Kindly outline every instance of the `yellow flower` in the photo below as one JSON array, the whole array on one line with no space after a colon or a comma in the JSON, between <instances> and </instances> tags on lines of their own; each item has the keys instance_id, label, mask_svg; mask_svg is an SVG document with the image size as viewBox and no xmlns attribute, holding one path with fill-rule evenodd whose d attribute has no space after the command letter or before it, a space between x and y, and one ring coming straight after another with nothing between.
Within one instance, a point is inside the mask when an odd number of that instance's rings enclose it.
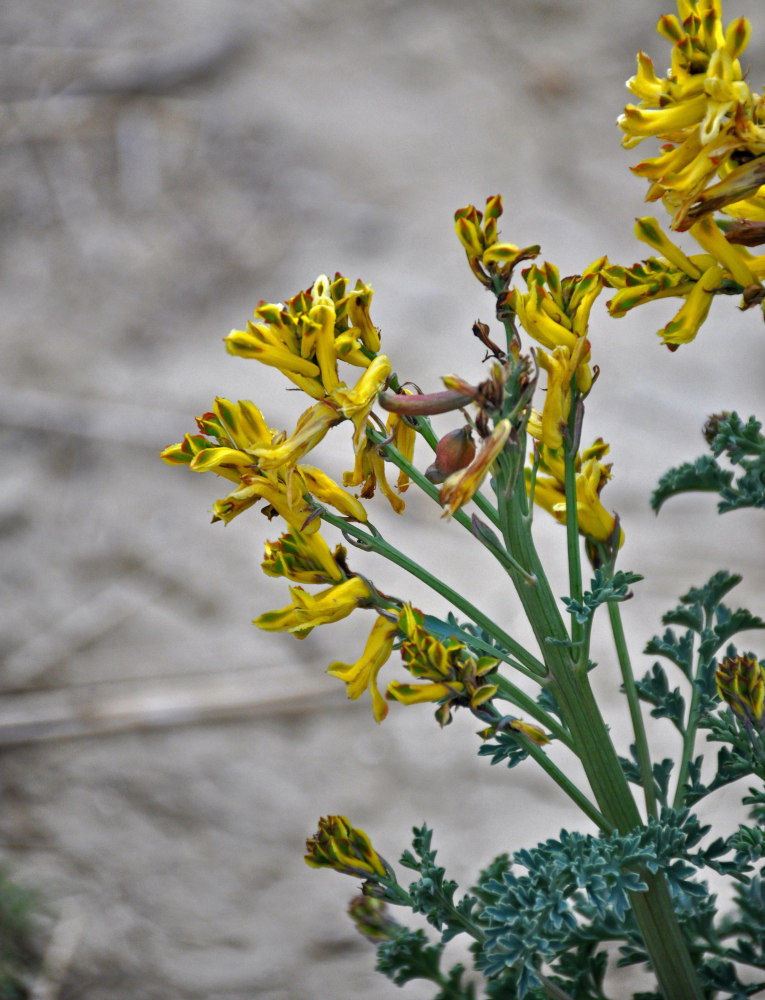
<instances>
[{"instance_id":1,"label":"yellow flower","mask_svg":"<svg viewBox=\"0 0 765 1000\"><path fill-rule=\"evenodd\" d=\"M381 667L386 663L391 654L395 638L398 633L397 625L380 615L376 620L361 657L354 664L347 664L337 661L330 664L328 673L344 681L347 686L347 695L349 699L358 699L365 690L369 691L372 698L374 716L378 723L387 715L388 707L377 686L377 676Z\"/></svg>"},{"instance_id":2,"label":"yellow flower","mask_svg":"<svg viewBox=\"0 0 765 1000\"><path fill-rule=\"evenodd\" d=\"M678 313L659 333L664 343L672 349L695 338L697 333L707 316L715 293L719 289L723 276L722 268L713 263L693 285Z\"/></svg>"},{"instance_id":3,"label":"yellow flower","mask_svg":"<svg viewBox=\"0 0 765 1000\"><path fill-rule=\"evenodd\" d=\"M325 473L316 467L305 465L299 465L293 473L293 483L295 478L304 486L302 494L299 487L292 491L300 496L307 492L316 498L320 502L334 508L344 516L362 522L366 522L367 518L366 510L358 500L340 487Z\"/></svg>"},{"instance_id":4,"label":"yellow flower","mask_svg":"<svg viewBox=\"0 0 765 1000\"><path fill-rule=\"evenodd\" d=\"M345 579L345 575L339 564L339 560L345 560L345 549L338 545L333 556L328 546L318 531L308 535L294 528L289 532L283 534L277 542L265 542L265 556L262 566L264 573L273 577L283 576L294 582L304 584L338 583Z\"/></svg>"},{"instance_id":5,"label":"yellow flower","mask_svg":"<svg viewBox=\"0 0 765 1000\"><path fill-rule=\"evenodd\" d=\"M380 391L384 388L391 371L390 360L384 355L378 355L360 377L353 389L348 389L344 385L336 388L331 395L333 402L340 410L344 417L353 421L355 429L354 438L354 448L357 452L363 444L367 419Z\"/></svg>"},{"instance_id":6,"label":"yellow flower","mask_svg":"<svg viewBox=\"0 0 765 1000\"><path fill-rule=\"evenodd\" d=\"M572 352L567 346L556 347L550 355L541 349L537 353L538 365L548 373L544 406L542 414L540 440L551 449L558 449L563 444L562 432L567 425L571 404L571 384L574 374L578 375L582 356L590 350L585 338L580 338Z\"/></svg>"},{"instance_id":7,"label":"yellow flower","mask_svg":"<svg viewBox=\"0 0 765 1000\"><path fill-rule=\"evenodd\" d=\"M390 413L386 422L386 430L391 443L410 464L413 462L414 452L417 434L414 428L406 418L396 413ZM410 482L408 474L401 468L398 476L396 486L398 493L402 493L407 490Z\"/></svg>"},{"instance_id":8,"label":"yellow flower","mask_svg":"<svg viewBox=\"0 0 765 1000\"><path fill-rule=\"evenodd\" d=\"M254 621L255 625L265 631L289 631L301 639L305 638L315 626L336 622L348 616L371 597L371 593L366 583L360 577L352 577L315 594L310 594L301 587L290 587L290 593L293 599L293 603L281 609L263 613Z\"/></svg>"},{"instance_id":9,"label":"yellow flower","mask_svg":"<svg viewBox=\"0 0 765 1000\"><path fill-rule=\"evenodd\" d=\"M416 678L425 680L420 685L393 681L388 684L388 696L403 704L409 705L427 702L440 702L436 716L442 726L451 721L452 710L460 705L476 709L494 696L498 688L485 678L498 666L498 660L489 656L473 657L464 644L453 638L441 640L430 634L425 626L424 615L410 605L405 605L398 617L398 629L406 637L401 646L401 657L408 671Z\"/></svg>"},{"instance_id":10,"label":"yellow flower","mask_svg":"<svg viewBox=\"0 0 765 1000\"><path fill-rule=\"evenodd\" d=\"M690 227L690 233L703 248L729 273L733 280L744 288L757 282L757 278L749 264L752 255L743 246L735 246L729 243L715 221L710 216L705 216Z\"/></svg>"},{"instance_id":11,"label":"yellow flower","mask_svg":"<svg viewBox=\"0 0 765 1000\"><path fill-rule=\"evenodd\" d=\"M593 457L585 462L576 477L576 490L577 512L579 530L585 535L598 541L607 541L613 533L616 525L615 518L605 510L599 498L600 490L610 476L609 470ZM623 530L620 535L619 548L623 544L624 536Z\"/></svg>"},{"instance_id":12,"label":"yellow flower","mask_svg":"<svg viewBox=\"0 0 765 1000\"><path fill-rule=\"evenodd\" d=\"M511 425L510 420L502 419L485 440L473 461L466 467L450 475L443 484L439 493L439 501L445 508L443 516L448 517L471 499L478 489L494 462L502 452L510 435Z\"/></svg>"},{"instance_id":13,"label":"yellow flower","mask_svg":"<svg viewBox=\"0 0 765 1000\"><path fill-rule=\"evenodd\" d=\"M530 335L550 352L561 346L577 354L577 388L582 394L589 392L592 382L592 373L589 367L589 344L586 340L591 307L603 288L602 273L607 264L607 258L601 257L590 264L581 275L570 276L561 280L558 269L548 262L541 267L533 265L523 275L529 290L524 294L514 287L506 302L516 313L521 324Z\"/></svg>"},{"instance_id":14,"label":"yellow flower","mask_svg":"<svg viewBox=\"0 0 765 1000\"><path fill-rule=\"evenodd\" d=\"M351 292L347 292L347 280L338 274L332 282L326 275L319 275L310 290L299 293L284 304L262 303L255 309L255 322L249 321L246 330L233 330L225 339L226 350L237 356L256 359L262 363L280 369L287 378L316 400L321 400L344 384L338 374L338 361L364 368L368 367L380 347L379 336L370 319L369 312L373 289L359 281Z\"/></svg>"},{"instance_id":15,"label":"yellow flower","mask_svg":"<svg viewBox=\"0 0 765 1000\"><path fill-rule=\"evenodd\" d=\"M471 205L458 210L455 214L455 227L457 235L466 253L471 269L482 284L489 288L493 287L493 279L496 275L506 284L509 280L514 268L522 261L532 259L538 255L540 249L538 245L520 248L511 243L499 243L497 222L503 211L501 196L497 195L487 198L485 212L481 212Z\"/></svg>"},{"instance_id":16,"label":"yellow flower","mask_svg":"<svg viewBox=\"0 0 765 1000\"><path fill-rule=\"evenodd\" d=\"M308 865L315 868L327 867L344 874L367 879L381 878L387 880L393 876L393 872L385 860L379 856L372 846L369 838L363 830L353 827L345 816L329 816L320 820L317 834L307 840L305 860Z\"/></svg>"},{"instance_id":17,"label":"yellow flower","mask_svg":"<svg viewBox=\"0 0 765 1000\"><path fill-rule=\"evenodd\" d=\"M347 312L350 321L353 325L349 332L357 335L366 349L374 354L380 351L380 338L377 330L372 323L370 317L370 306L373 293L371 286L363 284L359 279L354 289L347 297Z\"/></svg>"},{"instance_id":18,"label":"yellow flower","mask_svg":"<svg viewBox=\"0 0 765 1000\"><path fill-rule=\"evenodd\" d=\"M251 448L251 452L255 457L259 469L263 471L281 469L285 471L293 466L322 440L331 427L342 421L343 417L333 403L325 400L316 403L302 414L293 433L288 437L281 440L277 439L272 443L256 445Z\"/></svg>"},{"instance_id":19,"label":"yellow flower","mask_svg":"<svg viewBox=\"0 0 765 1000\"><path fill-rule=\"evenodd\" d=\"M672 217L673 229L687 229L695 215L723 206L721 202L704 207L704 191L738 165L765 152L761 98L751 93L738 58L747 46L751 32L748 20L739 18L723 30L718 0L705 0L704 4L679 0L680 17L662 16L657 29L672 43L672 65L666 78L657 78L650 59L642 52L638 54L638 71L627 85L641 103L628 105L618 123L624 132L623 145L629 149L650 136L662 141L662 153L635 166L633 172L652 181L647 200L662 198Z\"/></svg>"},{"instance_id":20,"label":"yellow flower","mask_svg":"<svg viewBox=\"0 0 765 1000\"><path fill-rule=\"evenodd\" d=\"M612 536L616 523L615 517L607 512L600 501L600 492L610 477L610 467L601 463L600 459L610 448L599 438L591 447L576 457L575 466L576 471L575 486L578 528L580 533L597 541L606 541ZM567 512L564 481L564 464L561 454L542 445L539 449L539 470L550 475L538 474L534 480L534 502L554 516L560 523L565 524ZM529 467L525 471L527 492L531 491L532 471ZM623 529L620 533L619 548L624 543Z\"/></svg>"},{"instance_id":21,"label":"yellow flower","mask_svg":"<svg viewBox=\"0 0 765 1000\"><path fill-rule=\"evenodd\" d=\"M549 738L540 727L519 719L513 719L508 726L511 731L519 733L525 736L538 746L542 746L550 742Z\"/></svg>"},{"instance_id":22,"label":"yellow flower","mask_svg":"<svg viewBox=\"0 0 765 1000\"><path fill-rule=\"evenodd\" d=\"M236 484L236 489L213 505L213 520L227 522L260 500L265 500L269 513L279 513L292 528L301 530L313 510L304 499L305 493L312 493L320 502L329 504L346 516L365 522L367 516L363 506L321 471L310 466L290 464L311 448L342 415L328 403L322 401L304 413L292 438L286 439L268 428L256 406L248 401L235 403L218 397L211 412L205 414L196 421L206 435L186 435L184 441L165 449L160 456L169 464L184 465L197 472L211 471ZM305 527L305 533L316 532L318 521Z\"/></svg>"},{"instance_id":23,"label":"yellow flower","mask_svg":"<svg viewBox=\"0 0 765 1000\"><path fill-rule=\"evenodd\" d=\"M345 473L343 477L343 485L348 486L362 486L360 496L366 500L372 497L378 485L396 513L401 514L406 506L402 498L394 492L386 478L385 463L379 452L377 445L366 437L362 442L362 448L356 452L354 469Z\"/></svg>"}]
</instances>

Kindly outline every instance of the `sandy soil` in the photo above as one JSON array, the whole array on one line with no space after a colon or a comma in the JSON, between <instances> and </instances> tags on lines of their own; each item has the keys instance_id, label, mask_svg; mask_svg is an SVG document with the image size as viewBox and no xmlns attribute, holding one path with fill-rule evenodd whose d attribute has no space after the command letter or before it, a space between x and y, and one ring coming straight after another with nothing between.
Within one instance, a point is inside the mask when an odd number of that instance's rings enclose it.
<instances>
[{"instance_id":1,"label":"sandy soil","mask_svg":"<svg viewBox=\"0 0 765 1000\"><path fill-rule=\"evenodd\" d=\"M501 190L506 200L505 237L522 246L536 242L567 274L603 253L627 263L642 255L630 232L644 196L614 126L639 46L667 62L653 24L665 5L590 0L407 2L403 0L158 0L136 4L7 0L0 16L0 187L2 335L0 342L0 541L3 553L0 681L5 718L38 718L2 750L0 856L52 903L60 976L52 994L68 1000L289 1000L394 997L395 988L373 972L373 953L343 914L353 883L303 865L302 846L321 814L343 812L371 833L381 853L396 859L414 823L429 819L451 873L468 881L495 853L527 844L575 821L553 790L529 767L503 773L475 757L474 725L464 717L441 733L426 709L393 710L381 727L323 671L330 659L353 658L369 622L321 630L303 643L254 631L249 622L260 611L286 603L286 589L258 570L268 525L253 515L226 528L208 523L216 484L161 465L156 452L183 435L216 395L255 399L275 426L290 426L299 410L277 376L225 355L220 338L247 319L258 300L279 301L336 269L375 286L374 317L398 372L433 390L444 372L478 375L481 359L469 332L475 317L491 320L491 305L471 277L451 226L455 208ZM722 303L696 344L669 356L653 334L670 315L659 305L615 324L599 313L591 338L602 379L588 409L590 429L611 441L615 477L608 492L627 529L623 563L654 581L625 611L637 651L678 594L725 564L745 576L739 601L762 610L761 519L744 513L717 521L706 497L669 506L657 521L647 508L649 490L669 465L702 452L700 426L715 408L754 412L760 403L764 356L761 320ZM446 577L469 581L482 605L523 634L511 597L486 581L455 530L443 534L437 511L414 499L400 527L405 545L424 545ZM603 645L597 682L621 733L613 654ZM438 612L440 604L386 570L374 579ZM50 712L78 717L80 735L60 740ZM765 35L761 16L749 54L756 84ZM553 524L541 528L547 551L561 541ZM416 983L402 992L413 1000L433 994ZM196 709L183 706L183 691L197 691ZM756 14L753 0L727 12ZM392 524L380 502L379 524Z\"/></svg>"}]
</instances>

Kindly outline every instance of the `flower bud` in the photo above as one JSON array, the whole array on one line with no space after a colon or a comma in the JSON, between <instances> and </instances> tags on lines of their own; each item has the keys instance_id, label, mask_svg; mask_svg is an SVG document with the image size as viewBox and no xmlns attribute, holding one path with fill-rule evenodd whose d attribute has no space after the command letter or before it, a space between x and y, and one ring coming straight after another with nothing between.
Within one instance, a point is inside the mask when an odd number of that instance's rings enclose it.
<instances>
[{"instance_id":1,"label":"flower bud","mask_svg":"<svg viewBox=\"0 0 765 1000\"><path fill-rule=\"evenodd\" d=\"M437 444L435 459L434 463L426 470L425 475L428 480L433 483L442 483L450 475L468 466L472 461L475 455L475 446L469 425L463 426L444 435Z\"/></svg>"},{"instance_id":2,"label":"flower bud","mask_svg":"<svg viewBox=\"0 0 765 1000\"><path fill-rule=\"evenodd\" d=\"M718 693L721 699L725 701L740 720L746 724L753 726L761 731L765 730L765 671L760 663L752 656L725 657L717 667L715 677Z\"/></svg>"}]
</instances>

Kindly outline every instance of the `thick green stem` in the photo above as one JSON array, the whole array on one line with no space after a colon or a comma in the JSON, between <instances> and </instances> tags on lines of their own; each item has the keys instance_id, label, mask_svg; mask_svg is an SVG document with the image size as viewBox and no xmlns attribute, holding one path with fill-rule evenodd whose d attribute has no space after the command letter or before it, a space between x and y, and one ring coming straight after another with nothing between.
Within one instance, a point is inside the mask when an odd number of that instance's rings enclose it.
<instances>
[{"instance_id":1,"label":"thick green stem","mask_svg":"<svg viewBox=\"0 0 765 1000\"><path fill-rule=\"evenodd\" d=\"M649 746L628 650L618 603L609 602L608 607L610 620L622 676L624 689L628 703L635 739L636 750L644 791L647 813L655 818L659 817L658 812Z\"/></svg>"},{"instance_id":2,"label":"thick green stem","mask_svg":"<svg viewBox=\"0 0 765 1000\"><path fill-rule=\"evenodd\" d=\"M571 388L572 396L568 426L568 439L564 452L564 484L566 508L566 526L569 581L569 592L572 599L581 603L583 590L582 582L580 545L577 510L576 485L576 469L577 431L576 426L577 394L573 383ZM585 627L572 615L571 624L571 633L572 645L576 649L578 663L586 668L588 657L588 649L585 643Z\"/></svg>"},{"instance_id":3,"label":"thick green stem","mask_svg":"<svg viewBox=\"0 0 765 1000\"><path fill-rule=\"evenodd\" d=\"M590 686L586 668L577 667L571 654L569 636L535 548L526 517L526 497L518 494L526 488L520 480L516 483L515 496L501 505L502 529L508 551L535 579L532 585L519 574L510 574L538 641L549 672L549 684L567 724L596 801L604 816L619 831L625 832L641 825L641 818L623 773L614 747ZM666 882L662 875L643 872L642 876L649 888L648 893L635 893L630 900L661 991L667 1000L702 1000L703 994L685 939L675 914Z\"/></svg>"}]
</instances>

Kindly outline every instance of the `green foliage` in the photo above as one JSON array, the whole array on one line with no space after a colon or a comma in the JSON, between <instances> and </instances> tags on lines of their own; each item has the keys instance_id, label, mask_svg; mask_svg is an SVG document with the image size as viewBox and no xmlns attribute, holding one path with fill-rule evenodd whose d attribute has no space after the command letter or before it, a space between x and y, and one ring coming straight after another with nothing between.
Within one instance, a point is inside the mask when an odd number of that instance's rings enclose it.
<instances>
[{"instance_id":1,"label":"green foliage","mask_svg":"<svg viewBox=\"0 0 765 1000\"><path fill-rule=\"evenodd\" d=\"M643 579L640 574L629 572L617 571L609 577L602 569L596 569L590 585L591 589L583 594L581 602L568 597L561 598L567 610L580 624L587 624L592 618L597 607L610 602L622 602L633 596L629 589L630 585Z\"/></svg>"},{"instance_id":2,"label":"green foliage","mask_svg":"<svg viewBox=\"0 0 765 1000\"><path fill-rule=\"evenodd\" d=\"M734 412L713 416L705 426L705 435L713 456L706 455L671 469L662 477L651 498L651 505L657 512L667 499L678 494L689 492L716 492L720 497L717 510L722 513L747 507L765 508L765 437L761 433L761 423L751 416L745 425ZM717 460L723 454L731 465L743 470L734 484L734 471L722 467Z\"/></svg>"},{"instance_id":3,"label":"green foliage","mask_svg":"<svg viewBox=\"0 0 765 1000\"><path fill-rule=\"evenodd\" d=\"M696 870L708 864L705 853L696 849L707 830L692 813L663 810L661 818L632 833L594 836L563 831L558 840L549 840L535 848L514 853L512 869L505 870L500 880L491 876L475 890L489 892L495 900L483 910L482 920L486 922L486 941L477 964L490 978L512 976L520 998L541 986L540 967L544 961L555 971L556 979L573 997L600 998L605 961L595 946L603 941L620 941L624 944L623 963L645 960L630 901L630 894L646 890L640 872L665 872L677 911L687 919L709 909L708 887L695 880Z\"/></svg>"},{"instance_id":4,"label":"green foliage","mask_svg":"<svg viewBox=\"0 0 765 1000\"><path fill-rule=\"evenodd\" d=\"M475 935L475 925L471 915L477 899L468 894L455 904L454 895L457 888L457 882L445 879L445 869L437 865L435 861L437 852L431 848L432 831L424 824L419 828L413 828L413 853L405 850L399 862L405 867L418 872L422 876L408 887L413 912L423 914L429 923L441 931L442 941L446 942L460 933L468 932Z\"/></svg>"},{"instance_id":5,"label":"green foliage","mask_svg":"<svg viewBox=\"0 0 765 1000\"><path fill-rule=\"evenodd\" d=\"M378 950L377 969L399 986L414 979L437 980L440 974L440 961L443 950L443 945L430 945L426 936L422 930L413 931L406 927L400 926L392 932L389 940L379 946Z\"/></svg>"},{"instance_id":6,"label":"green foliage","mask_svg":"<svg viewBox=\"0 0 765 1000\"><path fill-rule=\"evenodd\" d=\"M513 768L528 758L529 754L526 748L512 731L503 730L496 733L493 738L493 742L487 742L481 745L478 751L478 756L490 756L492 766L506 760L508 768Z\"/></svg>"},{"instance_id":7,"label":"green foliage","mask_svg":"<svg viewBox=\"0 0 765 1000\"><path fill-rule=\"evenodd\" d=\"M672 686L664 665L658 661L636 684L639 699L649 705L652 717L669 719L684 741L685 756L678 773L681 786L675 797L675 805L692 805L708 794L748 774L763 774L750 740L720 701L716 691L715 672L719 651L738 632L765 627L765 622L745 609L732 610L721 601L741 580L740 576L719 570L701 587L690 588L680 599L681 603L662 617L664 625L684 628L680 634L670 627L660 636L654 636L646 646L646 653L657 655L675 665L690 684L690 702L678 686ZM715 772L710 781L702 780L703 754L693 754L697 729L709 730L708 739L726 744L718 751ZM668 786L670 762L652 765L657 797L662 804L669 805ZM639 785L643 778L635 760L620 759L627 779ZM728 645L727 655L735 656L735 649Z\"/></svg>"},{"instance_id":8,"label":"green foliage","mask_svg":"<svg viewBox=\"0 0 765 1000\"><path fill-rule=\"evenodd\" d=\"M39 967L39 952L36 940L36 914L39 902L35 894L15 883L5 869L0 868L0 1000L24 1000L29 996L28 983L31 976Z\"/></svg>"}]
</instances>

